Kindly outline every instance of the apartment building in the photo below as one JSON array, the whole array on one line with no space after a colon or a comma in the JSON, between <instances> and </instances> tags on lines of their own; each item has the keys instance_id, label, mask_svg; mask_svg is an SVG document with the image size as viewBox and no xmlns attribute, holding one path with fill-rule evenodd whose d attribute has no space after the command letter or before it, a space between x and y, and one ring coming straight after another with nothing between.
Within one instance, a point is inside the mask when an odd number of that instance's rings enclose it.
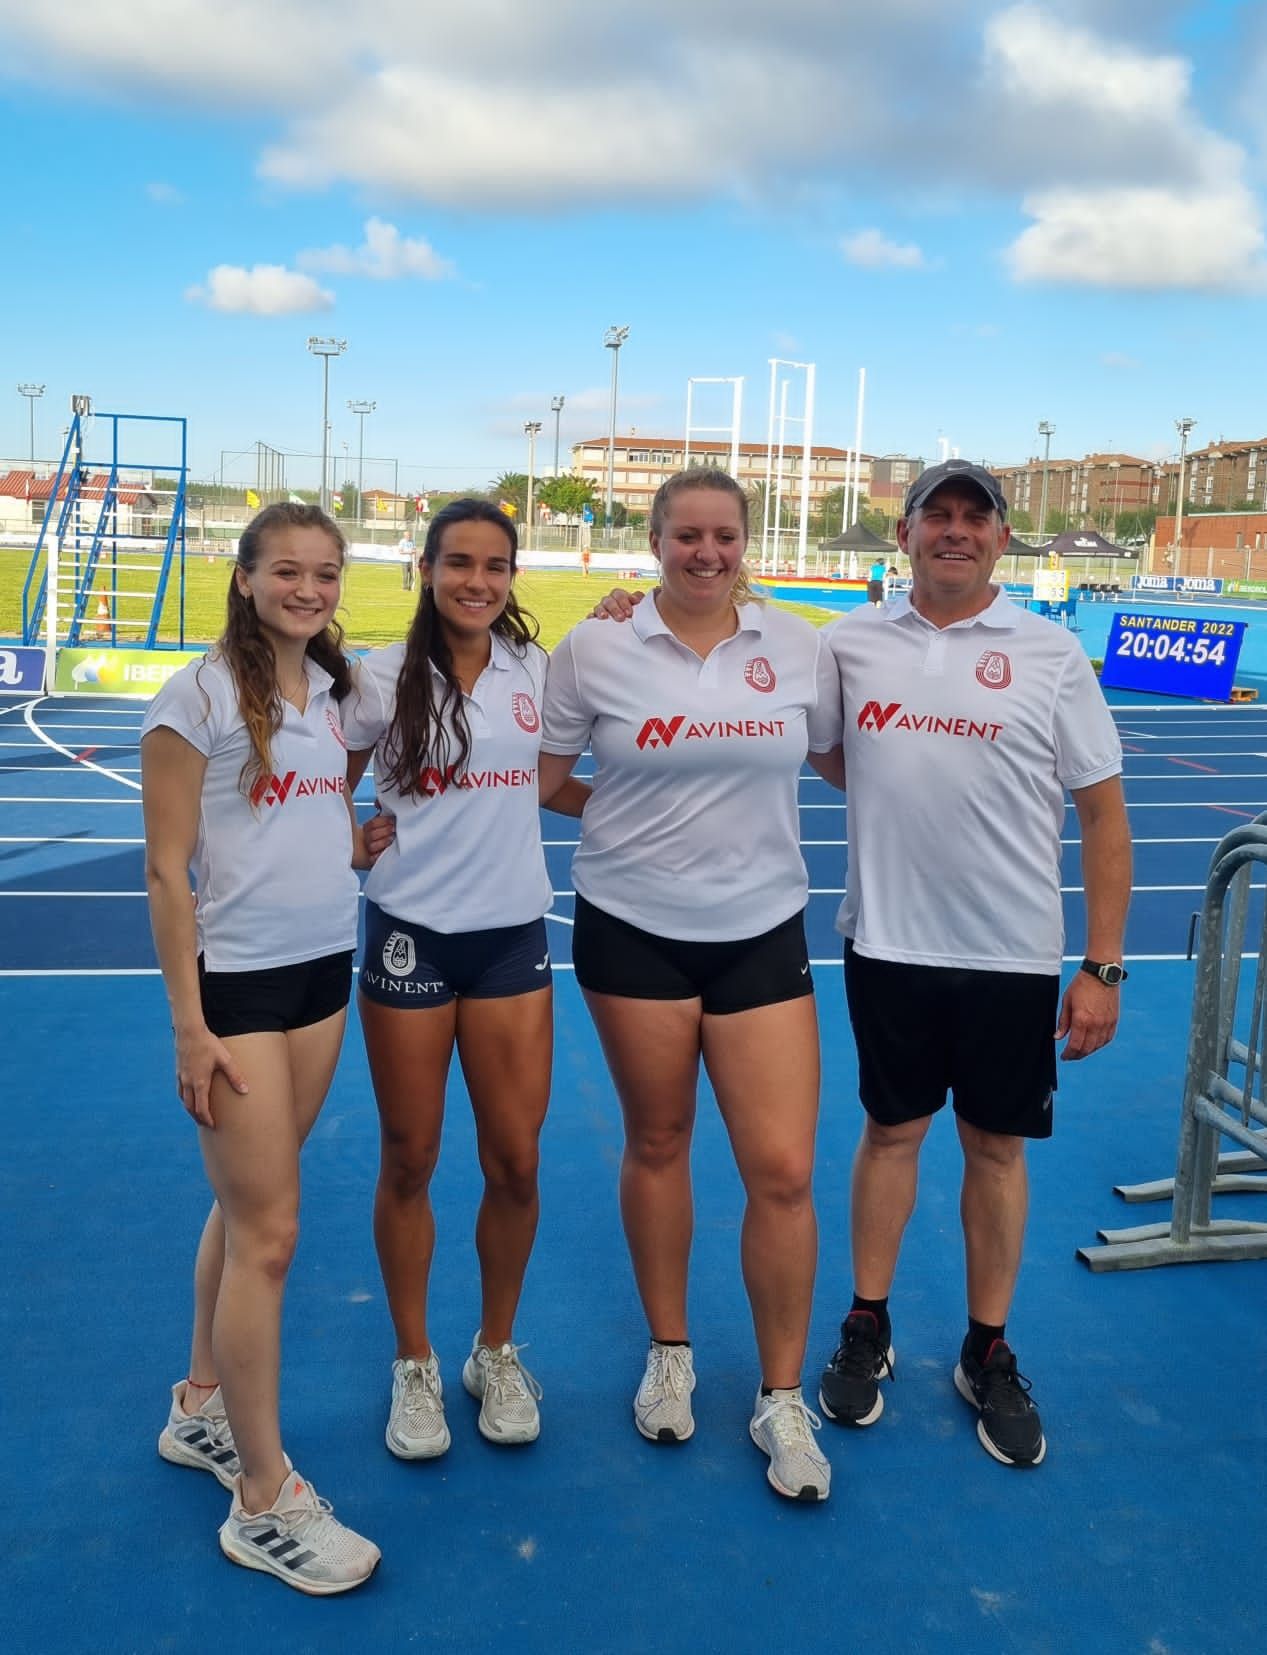
<instances>
[{"instance_id":1,"label":"apartment building","mask_svg":"<svg viewBox=\"0 0 1267 1655\"><path fill-rule=\"evenodd\" d=\"M613 501L646 515L659 484L684 467L687 449L683 437L648 436L634 432L616 436L612 449ZM825 495L845 485L848 452L838 447L813 446L809 462L809 497L812 512ZM600 499L605 494L610 440L605 435L575 443L571 450L572 472L594 483ZM739 445L738 480L744 488L766 484L768 456L765 443L743 442ZM729 471L732 448L727 440L714 437L691 439L689 465L715 466ZM799 504L802 473L802 448L788 445L783 452L783 496L794 512ZM873 457L862 454L859 467L859 488L863 495L870 493Z\"/></svg>"}]
</instances>

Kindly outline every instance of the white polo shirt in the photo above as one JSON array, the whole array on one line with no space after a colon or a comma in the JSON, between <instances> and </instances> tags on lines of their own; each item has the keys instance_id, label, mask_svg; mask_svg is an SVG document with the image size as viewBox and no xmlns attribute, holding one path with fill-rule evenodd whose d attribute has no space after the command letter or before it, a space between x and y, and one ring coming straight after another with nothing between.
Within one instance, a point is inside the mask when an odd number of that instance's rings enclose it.
<instances>
[{"instance_id":1,"label":"white polo shirt","mask_svg":"<svg viewBox=\"0 0 1267 1655\"><path fill-rule=\"evenodd\" d=\"M552 895L541 841L538 789L538 763L546 656L535 644L520 650L494 634L490 662L463 703L472 743L465 772L444 777L436 767L427 768L419 794L405 796L385 782L390 760L381 745L395 715L397 681L404 658L404 643L372 651L361 661L355 690L344 704L343 723L350 748L374 748L376 796L396 820L396 838L368 874L366 895L393 917L447 934L519 925L539 918L551 907ZM432 667L437 697L443 692L443 677Z\"/></svg>"},{"instance_id":2,"label":"white polo shirt","mask_svg":"<svg viewBox=\"0 0 1267 1655\"><path fill-rule=\"evenodd\" d=\"M646 600L628 623L584 621L564 638L551 657L545 702L543 752L574 755L590 745L595 763L593 794L586 805L572 871L575 889L598 908L654 934L682 940L729 940L758 935L803 909L809 886L799 846L797 778L808 747L825 752L841 741L838 675L817 631L804 620L755 601L739 607L739 629L702 660L667 629L653 599Z\"/></svg>"},{"instance_id":3,"label":"white polo shirt","mask_svg":"<svg viewBox=\"0 0 1267 1655\"><path fill-rule=\"evenodd\" d=\"M858 609L824 629L842 681L849 840L847 888L836 925L862 955L919 964L1049 974L1060 973L1063 945L1060 869L1065 790L1087 787L1120 773L1122 747L1086 654L1066 630L1013 604L1001 588L990 606L975 617L938 629L918 614L904 594L880 609Z\"/></svg>"},{"instance_id":4,"label":"white polo shirt","mask_svg":"<svg viewBox=\"0 0 1267 1655\"><path fill-rule=\"evenodd\" d=\"M272 773L253 788L254 802L241 791L239 776L251 750L231 671L214 650L200 662L192 662L168 679L147 708L141 736L158 727L170 727L207 759L192 870L195 883L198 946L209 971L243 971L294 964L356 947L359 883L351 864L351 827L344 795L347 760L337 704L330 694L331 676L309 658L304 662L309 688L304 713L284 701L282 725L271 741Z\"/></svg>"}]
</instances>

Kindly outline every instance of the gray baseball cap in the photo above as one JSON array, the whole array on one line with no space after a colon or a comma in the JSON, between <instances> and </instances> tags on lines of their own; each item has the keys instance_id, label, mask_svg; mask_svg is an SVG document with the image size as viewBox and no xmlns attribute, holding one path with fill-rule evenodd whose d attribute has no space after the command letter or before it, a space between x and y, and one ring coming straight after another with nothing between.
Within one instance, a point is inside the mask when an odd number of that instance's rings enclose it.
<instances>
[{"instance_id":1,"label":"gray baseball cap","mask_svg":"<svg viewBox=\"0 0 1267 1655\"><path fill-rule=\"evenodd\" d=\"M904 505L904 516L908 517L923 505L936 490L944 484L954 481L965 482L976 486L1002 518L1006 518L1007 502L999 480L985 468L963 459L949 459L924 470L909 488Z\"/></svg>"}]
</instances>

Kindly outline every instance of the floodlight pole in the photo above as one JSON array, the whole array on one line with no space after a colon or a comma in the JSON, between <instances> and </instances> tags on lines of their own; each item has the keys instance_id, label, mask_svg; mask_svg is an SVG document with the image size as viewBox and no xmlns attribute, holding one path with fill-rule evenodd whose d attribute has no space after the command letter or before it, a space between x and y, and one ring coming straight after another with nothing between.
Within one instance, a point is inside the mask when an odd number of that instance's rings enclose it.
<instances>
[{"instance_id":1,"label":"floodlight pole","mask_svg":"<svg viewBox=\"0 0 1267 1655\"><path fill-rule=\"evenodd\" d=\"M618 359L620 347L627 341L630 330L628 326L611 326L604 335L604 346L612 351L612 368L609 437L605 499L605 526L610 533L612 525L614 482L614 450L616 427L618 371Z\"/></svg>"},{"instance_id":2,"label":"floodlight pole","mask_svg":"<svg viewBox=\"0 0 1267 1655\"><path fill-rule=\"evenodd\" d=\"M559 475L560 437L560 416L565 403L564 395L558 395L551 398L550 409L555 417L554 450L554 464L553 473L556 480Z\"/></svg>"},{"instance_id":3,"label":"floodlight pole","mask_svg":"<svg viewBox=\"0 0 1267 1655\"><path fill-rule=\"evenodd\" d=\"M323 364L323 405L320 502L323 511L329 512L331 501L328 475L329 457L329 413L328 409L329 367L329 358L342 354L347 348L347 340L309 336L306 347L310 353L321 357Z\"/></svg>"},{"instance_id":4,"label":"floodlight pole","mask_svg":"<svg viewBox=\"0 0 1267 1655\"><path fill-rule=\"evenodd\" d=\"M359 422L358 489L358 524L363 529L365 524L363 504L364 425L365 416L374 412L376 408L376 401L365 401L349 400L347 406L349 410L358 416Z\"/></svg>"},{"instance_id":5,"label":"floodlight pole","mask_svg":"<svg viewBox=\"0 0 1267 1655\"><path fill-rule=\"evenodd\" d=\"M1187 439L1196 422L1193 418L1182 418L1175 421L1175 425L1180 435L1180 444L1177 494L1174 537L1170 562L1172 567L1177 570L1182 552L1182 531L1184 496L1184 475Z\"/></svg>"},{"instance_id":6,"label":"floodlight pole","mask_svg":"<svg viewBox=\"0 0 1267 1655\"><path fill-rule=\"evenodd\" d=\"M1046 521L1048 498L1049 462L1051 438L1056 427L1049 421L1040 421L1038 425L1038 433L1044 437L1045 443L1043 467L1040 496L1040 519L1038 531L1040 537L1046 533Z\"/></svg>"},{"instance_id":7,"label":"floodlight pole","mask_svg":"<svg viewBox=\"0 0 1267 1655\"><path fill-rule=\"evenodd\" d=\"M29 414L30 454L30 462L32 473L34 473L35 459L34 416L34 409L36 400L44 395L46 387L43 383L24 382L17 385L17 389L20 394L28 399Z\"/></svg>"},{"instance_id":8,"label":"floodlight pole","mask_svg":"<svg viewBox=\"0 0 1267 1655\"><path fill-rule=\"evenodd\" d=\"M542 421L530 421L525 423L523 429L528 437L529 447L527 506L524 551L531 550L533 538L535 476L535 441L542 428Z\"/></svg>"}]
</instances>

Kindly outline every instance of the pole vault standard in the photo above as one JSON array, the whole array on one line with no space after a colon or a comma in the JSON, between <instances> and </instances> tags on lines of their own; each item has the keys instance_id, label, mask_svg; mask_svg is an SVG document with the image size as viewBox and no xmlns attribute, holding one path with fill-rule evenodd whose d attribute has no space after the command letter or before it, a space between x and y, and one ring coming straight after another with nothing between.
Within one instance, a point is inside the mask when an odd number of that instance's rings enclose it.
<instances>
[{"instance_id":1,"label":"pole vault standard","mask_svg":"<svg viewBox=\"0 0 1267 1655\"><path fill-rule=\"evenodd\" d=\"M739 480L741 412L744 377L724 377L692 376L687 382L683 468L689 467L693 432L702 436L723 434L729 437L730 447L729 473ZM715 384L732 386L731 420L728 425L714 426L692 423L694 386Z\"/></svg>"},{"instance_id":2,"label":"pole vault standard","mask_svg":"<svg viewBox=\"0 0 1267 1655\"><path fill-rule=\"evenodd\" d=\"M781 505L783 494L786 428L789 422L801 425L800 500L796 571L799 578L805 575L809 512L810 478L816 367L812 364L779 359L768 359L771 370L767 443L766 481L761 564L762 573L766 572L770 533L770 508L772 491ZM803 374L802 412L798 415L787 413L788 388L796 374ZM775 405L779 407L779 428L777 479L775 475ZM774 561L777 569L779 526L776 515Z\"/></svg>"}]
</instances>

